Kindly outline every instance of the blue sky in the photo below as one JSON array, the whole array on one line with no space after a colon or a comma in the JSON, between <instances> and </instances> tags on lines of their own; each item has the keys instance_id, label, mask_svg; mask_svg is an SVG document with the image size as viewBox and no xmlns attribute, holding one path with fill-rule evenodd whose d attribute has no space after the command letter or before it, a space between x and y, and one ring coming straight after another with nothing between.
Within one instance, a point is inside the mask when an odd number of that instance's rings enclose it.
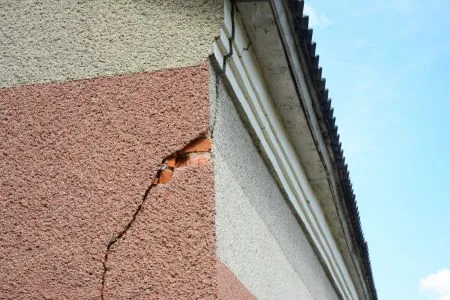
<instances>
[{"instance_id":1,"label":"blue sky","mask_svg":"<svg viewBox=\"0 0 450 300\"><path fill-rule=\"evenodd\" d=\"M379 298L383 300L450 299L450 93L450 0L309 0L306 7L314 33L313 39L317 42L317 50L333 103L338 125L360 210L363 227L370 251L374 276Z\"/></svg>"}]
</instances>

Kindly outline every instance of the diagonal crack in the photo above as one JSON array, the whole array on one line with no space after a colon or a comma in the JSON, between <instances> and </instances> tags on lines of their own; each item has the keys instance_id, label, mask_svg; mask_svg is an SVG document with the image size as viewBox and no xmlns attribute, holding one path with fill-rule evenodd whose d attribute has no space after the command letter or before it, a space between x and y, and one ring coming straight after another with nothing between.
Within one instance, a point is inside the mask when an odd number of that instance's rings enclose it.
<instances>
[{"instance_id":1,"label":"diagonal crack","mask_svg":"<svg viewBox=\"0 0 450 300\"><path fill-rule=\"evenodd\" d=\"M154 186L156 186L153 182L155 181L153 180L152 179L152 184L147 188L142 198L142 200L135 211L131 219L122 231L115 237L111 239L107 246L104 258L103 265L102 283L101 290L101 299L104 300L104 291L106 280L106 275L108 270L107 265L109 252L111 248L118 240L122 238L125 233L130 229L132 225L135 221L137 216L138 215L147 199L150 192ZM158 171L154 178L155 180L160 172L160 171Z\"/></svg>"},{"instance_id":2,"label":"diagonal crack","mask_svg":"<svg viewBox=\"0 0 450 300\"><path fill-rule=\"evenodd\" d=\"M108 269L107 264L110 250L115 243L121 239L132 226L147 200L152 189L158 185L167 183L172 177L173 173L176 168L185 166L191 164L188 162L193 161L193 163L201 163L204 158L200 155L211 152L212 142L208 132L191 141L191 142L181 150L177 151L166 157L163 161L162 165L156 173L144 194L140 203L133 214L131 219L124 228L123 230L110 240L107 246L103 262L103 269L100 296L101 300L104 300L104 296L106 280Z\"/></svg>"}]
</instances>

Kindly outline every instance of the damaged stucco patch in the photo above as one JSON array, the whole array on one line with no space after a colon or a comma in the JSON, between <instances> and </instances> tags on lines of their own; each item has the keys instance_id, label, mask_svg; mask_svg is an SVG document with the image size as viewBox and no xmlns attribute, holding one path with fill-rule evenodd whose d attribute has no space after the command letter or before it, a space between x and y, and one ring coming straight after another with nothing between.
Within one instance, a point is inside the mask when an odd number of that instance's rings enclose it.
<instances>
[{"instance_id":1,"label":"damaged stucco patch","mask_svg":"<svg viewBox=\"0 0 450 300\"><path fill-rule=\"evenodd\" d=\"M114 236L109 243L106 249L103 265L102 285L100 295L101 299L105 299L105 288L108 270L109 268L108 260L110 252L114 245L125 235L126 235L134 224L139 214L145 205L148 198L151 197L150 192L159 185L167 184L173 177L175 170L181 170L188 167L197 167L210 164L210 154L212 143L212 141L207 134L194 140L182 149L173 153L163 160L162 166L157 172L155 177L145 192L130 221L124 227L124 229ZM147 286L140 291L142 292L149 291ZM154 282L153 285L158 285L160 282ZM211 234L214 235L214 230ZM146 270L150 272L153 270Z\"/></svg>"},{"instance_id":2,"label":"damaged stucco patch","mask_svg":"<svg viewBox=\"0 0 450 300\"><path fill-rule=\"evenodd\" d=\"M176 168L171 179L167 182L154 185L133 224L122 237L109 250L104 295L104 299L208 299L217 297L215 232L214 219L214 184L212 168L208 152L201 155L191 155L182 166Z\"/></svg>"},{"instance_id":3,"label":"damaged stucco patch","mask_svg":"<svg viewBox=\"0 0 450 300\"><path fill-rule=\"evenodd\" d=\"M161 168L158 172L154 181L153 180L153 185L161 184L165 184L171 179L176 168L181 168L186 166L193 165L201 164L209 160L212 145L212 141L208 134L194 140L181 150L174 153L170 155L164 160Z\"/></svg>"}]
</instances>

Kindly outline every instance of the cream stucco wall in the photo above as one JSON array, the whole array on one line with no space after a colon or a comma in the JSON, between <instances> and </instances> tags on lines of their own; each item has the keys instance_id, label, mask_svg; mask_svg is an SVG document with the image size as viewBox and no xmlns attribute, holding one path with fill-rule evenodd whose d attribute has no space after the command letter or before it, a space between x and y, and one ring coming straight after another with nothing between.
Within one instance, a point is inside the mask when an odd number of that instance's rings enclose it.
<instances>
[{"instance_id":1,"label":"cream stucco wall","mask_svg":"<svg viewBox=\"0 0 450 300\"><path fill-rule=\"evenodd\" d=\"M0 87L37 83L60 81L156 70L160 69L198 65L206 60L211 51L212 40L218 35L223 17L223 0L117 0L61 1L53 0L33 1L29 0L21 1L6 0L1 2L0 17Z\"/></svg>"},{"instance_id":2,"label":"cream stucco wall","mask_svg":"<svg viewBox=\"0 0 450 300\"><path fill-rule=\"evenodd\" d=\"M211 112L214 140L214 157L216 200L216 221L218 256L249 290L259 299L339 299L303 230L290 208L255 146L230 97L221 82L215 84L216 76L211 81Z\"/></svg>"}]
</instances>

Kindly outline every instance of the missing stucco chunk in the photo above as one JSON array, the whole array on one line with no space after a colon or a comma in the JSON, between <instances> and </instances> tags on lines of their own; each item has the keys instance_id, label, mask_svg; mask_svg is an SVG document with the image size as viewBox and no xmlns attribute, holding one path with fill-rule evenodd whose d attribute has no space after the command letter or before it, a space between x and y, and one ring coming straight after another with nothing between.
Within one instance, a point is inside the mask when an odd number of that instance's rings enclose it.
<instances>
[{"instance_id":1,"label":"missing stucco chunk","mask_svg":"<svg viewBox=\"0 0 450 300\"><path fill-rule=\"evenodd\" d=\"M181 169L191 165L193 167L210 162L210 154L212 146L212 141L208 133L201 137L194 140L182 149L173 153L164 159L161 167L156 174L150 185L145 192L140 203L133 214L131 219L124 228L124 229L114 236L109 242L107 246L103 262L103 269L101 291L100 298L103 300L105 291L106 277L108 269L107 265L109 252L113 245L124 236L125 233L131 228L148 197L152 188L158 185L163 185L167 183L171 180L176 169Z\"/></svg>"},{"instance_id":2,"label":"missing stucco chunk","mask_svg":"<svg viewBox=\"0 0 450 300\"><path fill-rule=\"evenodd\" d=\"M158 173L153 182L153 185L164 184L171 180L171 179L176 168L181 168L192 165L197 165L205 163L210 160L210 153L212 145L212 140L208 137L203 137L195 140L181 150L173 154L168 157L163 161L163 165L161 169Z\"/></svg>"}]
</instances>

